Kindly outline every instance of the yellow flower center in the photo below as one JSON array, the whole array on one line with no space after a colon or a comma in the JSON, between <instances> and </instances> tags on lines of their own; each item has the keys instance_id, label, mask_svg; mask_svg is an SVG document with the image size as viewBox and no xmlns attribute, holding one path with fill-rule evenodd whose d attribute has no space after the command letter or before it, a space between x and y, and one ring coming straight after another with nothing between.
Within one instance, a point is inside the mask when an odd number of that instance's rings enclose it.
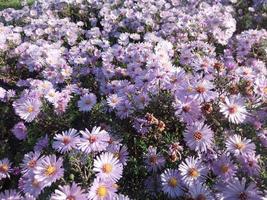
<instances>
[{"instance_id":1,"label":"yellow flower center","mask_svg":"<svg viewBox=\"0 0 267 200\"><path fill-rule=\"evenodd\" d=\"M176 178L173 177L169 179L168 184L168 185L172 187L176 187L178 184L178 182Z\"/></svg>"},{"instance_id":2,"label":"yellow flower center","mask_svg":"<svg viewBox=\"0 0 267 200\"><path fill-rule=\"evenodd\" d=\"M108 163L107 163L103 165L102 169L104 173L110 173L112 170L112 165Z\"/></svg>"},{"instance_id":3,"label":"yellow flower center","mask_svg":"<svg viewBox=\"0 0 267 200\"><path fill-rule=\"evenodd\" d=\"M224 173L227 173L229 169L229 167L227 165L223 164L220 169L222 169L220 170Z\"/></svg>"},{"instance_id":4,"label":"yellow flower center","mask_svg":"<svg viewBox=\"0 0 267 200\"><path fill-rule=\"evenodd\" d=\"M201 140L203 136L201 132L197 131L193 134L193 136L196 141L200 141Z\"/></svg>"},{"instance_id":5,"label":"yellow flower center","mask_svg":"<svg viewBox=\"0 0 267 200\"><path fill-rule=\"evenodd\" d=\"M45 173L45 175L50 176L54 174L55 174L56 170L56 167L52 165L50 165L46 168Z\"/></svg>"},{"instance_id":6,"label":"yellow flower center","mask_svg":"<svg viewBox=\"0 0 267 200\"><path fill-rule=\"evenodd\" d=\"M245 143L244 145L241 141L240 143L236 143L235 146L236 149L241 150L245 147Z\"/></svg>"},{"instance_id":7,"label":"yellow flower center","mask_svg":"<svg viewBox=\"0 0 267 200\"><path fill-rule=\"evenodd\" d=\"M31 113L34 111L34 107L33 106L29 106L27 110L30 114Z\"/></svg>"},{"instance_id":8,"label":"yellow flower center","mask_svg":"<svg viewBox=\"0 0 267 200\"><path fill-rule=\"evenodd\" d=\"M106 196L107 196L107 194L108 192L106 187L105 186L101 186L99 187L98 187L97 191L97 195L102 198Z\"/></svg>"},{"instance_id":9,"label":"yellow flower center","mask_svg":"<svg viewBox=\"0 0 267 200\"><path fill-rule=\"evenodd\" d=\"M266 93L267 95L267 86L263 89L265 95Z\"/></svg>"},{"instance_id":10,"label":"yellow flower center","mask_svg":"<svg viewBox=\"0 0 267 200\"><path fill-rule=\"evenodd\" d=\"M199 175L199 173L197 169L193 168L191 168L190 170L189 168L188 174L189 176L194 177L198 177Z\"/></svg>"},{"instance_id":11,"label":"yellow flower center","mask_svg":"<svg viewBox=\"0 0 267 200\"><path fill-rule=\"evenodd\" d=\"M1 165L0 166L0 172L5 173L8 171L9 167L7 164L3 164Z\"/></svg>"}]
</instances>

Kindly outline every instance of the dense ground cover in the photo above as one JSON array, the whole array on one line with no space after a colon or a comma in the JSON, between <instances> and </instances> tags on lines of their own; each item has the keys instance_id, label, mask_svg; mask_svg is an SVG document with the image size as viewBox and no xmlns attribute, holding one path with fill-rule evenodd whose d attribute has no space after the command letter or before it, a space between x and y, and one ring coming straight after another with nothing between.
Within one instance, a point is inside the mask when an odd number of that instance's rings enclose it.
<instances>
[{"instance_id":1,"label":"dense ground cover","mask_svg":"<svg viewBox=\"0 0 267 200\"><path fill-rule=\"evenodd\" d=\"M142 0L138 1L126 0L40 0L22 7L17 4L0 3L3 8L11 6L17 9L9 8L0 11L0 200L31 199L78 200L90 199L97 200L135 199L238 200L266 200L267 192L267 130L266 126L267 112L267 72L266 68L267 54L267 2L263 0L248 1L220 0Z\"/></svg>"}]
</instances>

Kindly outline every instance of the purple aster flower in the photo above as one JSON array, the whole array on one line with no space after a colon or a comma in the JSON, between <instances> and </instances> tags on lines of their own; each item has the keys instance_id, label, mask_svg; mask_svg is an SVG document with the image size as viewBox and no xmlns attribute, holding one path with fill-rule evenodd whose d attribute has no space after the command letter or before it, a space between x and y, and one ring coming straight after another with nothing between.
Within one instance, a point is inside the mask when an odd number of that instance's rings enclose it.
<instances>
[{"instance_id":1,"label":"purple aster flower","mask_svg":"<svg viewBox=\"0 0 267 200\"><path fill-rule=\"evenodd\" d=\"M19 189L25 193L29 194L35 197L38 197L41 193L43 190L43 186L40 181L38 181L35 177L34 179L34 174L30 173L23 175L19 180Z\"/></svg>"},{"instance_id":2,"label":"purple aster flower","mask_svg":"<svg viewBox=\"0 0 267 200\"><path fill-rule=\"evenodd\" d=\"M30 152L26 154L25 153L23 160L22 159L22 164L20 165L22 169L22 173L24 174L29 172L32 173L36 166L37 162L40 157L40 152Z\"/></svg>"},{"instance_id":3,"label":"purple aster flower","mask_svg":"<svg viewBox=\"0 0 267 200\"><path fill-rule=\"evenodd\" d=\"M242 170L247 173L251 176L255 175L259 175L261 168L259 164L260 159L260 155L257 155L257 157L253 151L252 153L244 154L240 155L239 157L239 161L240 161L242 166Z\"/></svg>"},{"instance_id":4,"label":"purple aster flower","mask_svg":"<svg viewBox=\"0 0 267 200\"><path fill-rule=\"evenodd\" d=\"M215 198L211 195L211 191L204 185L206 184L197 183L195 184L194 184L189 187L189 191L188 191L190 198L194 199L195 200L212 200Z\"/></svg>"},{"instance_id":5,"label":"purple aster flower","mask_svg":"<svg viewBox=\"0 0 267 200\"><path fill-rule=\"evenodd\" d=\"M244 200L248 200L246 199L253 200L257 200L261 199L260 193L254 183L250 183L246 184L246 180L243 178L240 182L238 179L234 179L228 183L228 184L223 190L223 199L232 200L239 200L237 199Z\"/></svg>"},{"instance_id":6,"label":"purple aster flower","mask_svg":"<svg viewBox=\"0 0 267 200\"><path fill-rule=\"evenodd\" d=\"M122 97L120 97L116 94L111 94L113 95L109 95L107 99L107 102L108 106L112 108L113 109L114 109L119 105L122 100Z\"/></svg>"},{"instance_id":7,"label":"purple aster flower","mask_svg":"<svg viewBox=\"0 0 267 200\"><path fill-rule=\"evenodd\" d=\"M161 178L162 188L163 192L169 196L169 197L173 198L178 197L183 195L182 187L182 183L180 174L179 174L178 170L171 169L167 169L161 174Z\"/></svg>"},{"instance_id":8,"label":"purple aster flower","mask_svg":"<svg viewBox=\"0 0 267 200\"><path fill-rule=\"evenodd\" d=\"M109 145L110 137L108 133L104 130L99 130L102 128L98 127L93 127L92 131L91 132L87 129L84 130L86 131L80 131L81 135L82 133L82 138L79 139L81 140L77 143L78 149L79 149L83 152L88 154L89 153L94 152L98 152L106 150L107 146Z\"/></svg>"},{"instance_id":9,"label":"purple aster flower","mask_svg":"<svg viewBox=\"0 0 267 200\"><path fill-rule=\"evenodd\" d=\"M247 112L244 103L243 99L238 96L234 96L236 97L229 97L231 98L226 97L224 103L220 103L220 110L227 119L231 122L237 124L244 122L245 118L246 120Z\"/></svg>"},{"instance_id":10,"label":"purple aster flower","mask_svg":"<svg viewBox=\"0 0 267 200\"><path fill-rule=\"evenodd\" d=\"M20 140L25 140L27 136L27 128L24 124L23 122L20 122L18 123L13 127L12 132L17 139Z\"/></svg>"},{"instance_id":11,"label":"purple aster flower","mask_svg":"<svg viewBox=\"0 0 267 200\"><path fill-rule=\"evenodd\" d=\"M40 152L45 148L48 146L48 141L49 143L48 136L49 135L45 135L44 137L39 138L37 142L34 147L34 151L36 152Z\"/></svg>"},{"instance_id":12,"label":"purple aster flower","mask_svg":"<svg viewBox=\"0 0 267 200\"><path fill-rule=\"evenodd\" d=\"M98 173L97 176L98 177L104 180L108 180L115 181L119 180L122 176L123 166L119 161L118 159L114 157L112 153L108 152L104 152L106 153L103 153L94 160L94 166L93 171L97 172Z\"/></svg>"},{"instance_id":13,"label":"purple aster flower","mask_svg":"<svg viewBox=\"0 0 267 200\"><path fill-rule=\"evenodd\" d=\"M0 194L0 200L21 200L22 198L21 196L16 190L12 189L10 190L6 190L1 193Z\"/></svg>"},{"instance_id":14,"label":"purple aster flower","mask_svg":"<svg viewBox=\"0 0 267 200\"><path fill-rule=\"evenodd\" d=\"M56 134L54 138L55 141L53 142L52 147L57 150L57 151L61 153L65 153L71 151L71 150L76 148L77 143L79 140L77 130L73 129L69 129L68 131L63 131L62 134Z\"/></svg>"},{"instance_id":15,"label":"purple aster flower","mask_svg":"<svg viewBox=\"0 0 267 200\"><path fill-rule=\"evenodd\" d=\"M81 97L79 101L78 102L79 111L83 111L86 112L91 110L96 103L97 101L97 99L95 95L96 94L90 93L88 94L87 94Z\"/></svg>"},{"instance_id":16,"label":"purple aster flower","mask_svg":"<svg viewBox=\"0 0 267 200\"><path fill-rule=\"evenodd\" d=\"M192 125L189 125L184 133L184 138L188 147L192 150L203 152L207 152L207 149L210 149L213 143L213 131L206 125L202 122L197 122Z\"/></svg>"},{"instance_id":17,"label":"purple aster flower","mask_svg":"<svg viewBox=\"0 0 267 200\"><path fill-rule=\"evenodd\" d=\"M52 195L50 199L53 200L87 200L87 195L84 190L79 187L75 182L70 185L59 186L59 189L56 189L54 193Z\"/></svg>"},{"instance_id":18,"label":"purple aster flower","mask_svg":"<svg viewBox=\"0 0 267 200\"><path fill-rule=\"evenodd\" d=\"M237 168L230 159L229 155L223 155L217 159L213 164L213 172L218 176L224 181L225 181L231 178L235 175Z\"/></svg>"},{"instance_id":19,"label":"purple aster flower","mask_svg":"<svg viewBox=\"0 0 267 200\"><path fill-rule=\"evenodd\" d=\"M42 104L40 100L36 98L29 98L27 99L20 99L17 101L13 103L13 106L17 115L19 115L21 119L25 120L27 122L32 122L37 116L40 112L40 109Z\"/></svg>"},{"instance_id":20,"label":"purple aster flower","mask_svg":"<svg viewBox=\"0 0 267 200\"><path fill-rule=\"evenodd\" d=\"M6 95L6 90L4 88L0 87L0 100L4 100L4 99Z\"/></svg>"},{"instance_id":21,"label":"purple aster flower","mask_svg":"<svg viewBox=\"0 0 267 200\"><path fill-rule=\"evenodd\" d=\"M10 161L6 158L5 158L1 160L0 161L0 180L5 178L9 178L10 176L10 174L9 174L11 171L11 165Z\"/></svg>"},{"instance_id":22,"label":"purple aster flower","mask_svg":"<svg viewBox=\"0 0 267 200\"><path fill-rule=\"evenodd\" d=\"M235 155L251 153L255 152L255 149L256 147L254 143L251 143L251 140L246 138L242 139L243 138L239 135L235 134L234 135L229 137L226 141L226 145L227 151L234 154Z\"/></svg>"},{"instance_id":23,"label":"purple aster flower","mask_svg":"<svg viewBox=\"0 0 267 200\"><path fill-rule=\"evenodd\" d=\"M208 169L201 163L200 159L192 157L189 157L185 159L185 162L182 162L179 166L179 170L181 173L182 179L187 185L191 185L195 183L197 181L201 183L205 180L205 176L207 175Z\"/></svg>"},{"instance_id":24,"label":"purple aster flower","mask_svg":"<svg viewBox=\"0 0 267 200\"><path fill-rule=\"evenodd\" d=\"M155 147L150 146L149 145L147 154L145 156L145 163L148 171L156 172L164 167L165 163L165 159L164 158L161 154L162 153L157 153L157 148Z\"/></svg>"},{"instance_id":25,"label":"purple aster flower","mask_svg":"<svg viewBox=\"0 0 267 200\"><path fill-rule=\"evenodd\" d=\"M129 197L122 194L118 194L115 198L114 200L130 200L130 198Z\"/></svg>"},{"instance_id":26,"label":"purple aster flower","mask_svg":"<svg viewBox=\"0 0 267 200\"><path fill-rule=\"evenodd\" d=\"M188 98L184 99L176 99L173 105L175 110L175 115L181 119L181 121L188 123L191 123L197 121L201 116L201 108L199 102L195 100Z\"/></svg>"},{"instance_id":27,"label":"purple aster flower","mask_svg":"<svg viewBox=\"0 0 267 200\"><path fill-rule=\"evenodd\" d=\"M262 144L266 149L267 147L267 129L264 129L260 131L257 136L258 136Z\"/></svg>"},{"instance_id":28,"label":"purple aster flower","mask_svg":"<svg viewBox=\"0 0 267 200\"><path fill-rule=\"evenodd\" d=\"M129 154L127 150L127 147L125 145L117 144L111 144L107 147L107 151L113 154L114 157L119 159L120 163L123 163L121 164L126 165L127 159L128 161Z\"/></svg>"},{"instance_id":29,"label":"purple aster flower","mask_svg":"<svg viewBox=\"0 0 267 200\"><path fill-rule=\"evenodd\" d=\"M255 83L254 92L258 95L260 95L263 101L266 101L267 99L267 80L266 76L262 75L262 76L257 77L255 81Z\"/></svg>"},{"instance_id":30,"label":"purple aster flower","mask_svg":"<svg viewBox=\"0 0 267 200\"><path fill-rule=\"evenodd\" d=\"M90 188L88 195L88 199L91 200L109 200L113 199L116 195L116 187L114 187L114 182L105 180L100 180L99 178L95 178L95 179L91 187Z\"/></svg>"},{"instance_id":31,"label":"purple aster flower","mask_svg":"<svg viewBox=\"0 0 267 200\"><path fill-rule=\"evenodd\" d=\"M214 88L213 84L209 81L205 79L203 79L193 84L193 88L191 92L190 93L189 97L191 97L200 101L200 102L209 101L215 98L216 97L216 93L212 91L210 91Z\"/></svg>"},{"instance_id":32,"label":"purple aster flower","mask_svg":"<svg viewBox=\"0 0 267 200\"><path fill-rule=\"evenodd\" d=\"M55 155L50 155L52 156L46 156L41 159L39 159L35 168L33 171L35 176L34 177L39 183L40 181L43 187L49 186L54 182L62 177L63 177L64 171L63 167L62 169L63 160L64 159L60 158L57 159Z\"/></svg>"}]
</instances>

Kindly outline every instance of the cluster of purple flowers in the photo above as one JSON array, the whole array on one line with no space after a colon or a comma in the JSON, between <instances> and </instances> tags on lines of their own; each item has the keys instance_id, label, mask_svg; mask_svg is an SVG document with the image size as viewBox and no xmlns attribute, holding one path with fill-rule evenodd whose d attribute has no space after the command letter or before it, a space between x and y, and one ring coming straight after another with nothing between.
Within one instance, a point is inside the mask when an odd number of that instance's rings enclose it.
<instances>
[{"instance_id":1,"label":"cluster of purple flowers","mask_svg":"<svg viewBox=\"0 0 267 200\"><path fill-rule=\"evenodd\" d=\"M46 120L46 107L52 109L54 115L60 117L67 113L78 113L85 118L93 119L94 111L101 108L105 116L111 117L111 127L107 128L100 127L100 122L76 129L71 127L67 130L44 134L36 142L32 150L26 153L18 166L13 163L14 158L0 157L0 181L5 181L15 174L20 174L17 187L0 192L0 200L15 199L35 200L49 188L58 187L49 195L52 200L126 200L131 196L135 198L134 194L120 194L120 180L124 179L123 174L128 160L133 157L124 140L124 133L117 134L115 127L125 127L125 122L138 140L150 140L141 158L147 176L143 178L145 191L153 199L167 198L174 199L264 200L267 194L266 181L266 165L267 131L266 125L267 111L267 33L266 29L246 30L240 33L236 32L238 24L236 18L235 1L221 0L190 1L174 0L114 0L37 0L34 4L18 10L6 9L0 12L0 73L6 75L0 78L0 83L5 83L0 88L0 104L12 107L17 120L10 132L21 143L28 141L32 124ZM90 183L78 183L67 181L66 161L72 158L78 159L79 166L86 166L86 159L91 158L93 163L90 170ZM179 137L161 146L153 145L152 138L157 140L169 131L168 118L181 126L181 132L172 134ZM164 107L168 99L173 112L169 112L167 117L152 115L157 110L149 110L150 106L162 93L167 95L160 106ZM93 126L92 131L86 128Z\"/></svg>"}]
</instances>

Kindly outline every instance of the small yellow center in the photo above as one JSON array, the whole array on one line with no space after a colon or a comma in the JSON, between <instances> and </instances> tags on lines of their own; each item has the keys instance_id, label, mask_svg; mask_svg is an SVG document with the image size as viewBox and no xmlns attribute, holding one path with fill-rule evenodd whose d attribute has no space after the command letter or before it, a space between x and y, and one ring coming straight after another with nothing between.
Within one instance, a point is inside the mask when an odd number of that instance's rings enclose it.
<instances>
[{"instance_id":1,"label":"small yellow center","mask_svg":"<svg viewBox=\"0 0 267 200\"><path fill-rule=\"evenodd\" d=\"M168 184L168 185L172 187L176 187L178 184L178 182L176 178L173 177L169 179Z\"/></svg>"},{"instance_id":2,"label":"small yellow center","mask_svg":"<svg viewBox=\"0 0 267 200\"><path fill-rule=\"evenodd\" d=\"M198 177L199 175L199 173L197 169L193 168L191 168L190 170L189 168L188 174L189 176L194 177Z\"/></svg>"},{"instance_id":3,"label":"small yellow center","mask_svg":"<svg viewBox=\"0 0 267 200\"><path fill-rule=\"evenodd\" d=\"M104 173L110 173L112 170L112 165L108 163L107 163L103 165L102 170Z\"/></svg>"},{"instance_id":4,"label":"small yellow center","mask_svg":"<svg viewBox=\"0 0 267 200\"><path fill-rule=\"evenodd\" d=\"M27 110L30 114L31 113L34 111L34 107L33 106L29 106Z\"/></svg>"},{"instance_id":5,"label":"small yellow center","mask_svg":"<svg viewBox=\"0 0 267 200\"><path fill-rule=\"evenodd\" d=\"M220 170L224 173L227 173L229 171L229 167L227 165L223 164L220 169L222 169Z\"/></svg>"},{"instance_id":6,"label":"small yellow center","mask_svg":"<svg viewBox=\"0 0 267 200\"><path fill-rule=\"evenodd\" d=\"M107 196L107 194L108 192L106 187L105 186L101 186L99 187L98 187L97 191L97 195L102 198L106 196Z\"/></svg>"},{"instance_id":7,"label":"small yellow center","mask_svg":"<svg viewBox=\"0 0 267 200\"><path fill-rule=\"evenodd\" d=\"M241 142L240 143L236 143L235 146L236 149L241 150L246 146Z\"/></svg>"},{"instance_id":8,"label":"small yellow center","mask_svg":"<svg viewBox=\"0 0 267 200\"><path fill-rule=\"evenodd\" d=\"M266 93L267 95L267 86L263 89L265 95Z\"/></svg>"},{"instance_id":9,"label":"small yellow center","mask_svg":"<svg viewBox=\"0 0 267 200\"><path fill-rule=\"evenodd\" d=\"M3 164L1 165L0 166L0 172L5 173L8 171L9 167L7 164Z\"/></svg>"},{"instance_id":10,"label":"small yellow center","mask_svg":"<svg viewBox=\"0 0 267 200\"><path fill-rule=\"evenodd\" d=\"M50 165L46 168L45 173L45 175L50 176L54 174L55 174L56 170L56 167L52 165Z\"/></svg>"}]
</instances>

